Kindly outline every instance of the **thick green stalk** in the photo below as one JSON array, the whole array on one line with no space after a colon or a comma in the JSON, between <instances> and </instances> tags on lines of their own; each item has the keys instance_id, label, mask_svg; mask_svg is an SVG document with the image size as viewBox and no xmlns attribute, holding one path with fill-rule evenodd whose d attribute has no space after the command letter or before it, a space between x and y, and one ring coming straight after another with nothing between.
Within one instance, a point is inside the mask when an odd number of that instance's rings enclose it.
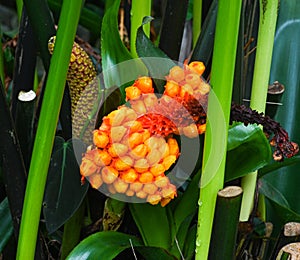
<instances>
[{"instance_id":1,"label":"thick green stalk","mask_svg":"<svg viewBox=\"0 0 300 260\"><path fill-rule=\"evenodd\" d=\"M146 16L150 16L151 14L151 7L152 1L150 0L142 0L144 1L138 0L132 0L131 13L131 24L130 41L130 45L131 53L134 58L138 57L136 50L136 40L137 30L141 25L144 17ZM150 23L148 23L143 26L145 34L149 37L150 33Z\"/></svg>"},{"instance_id":2,"label":"thick green stalk","mask_svg":"<svg viewBox=\"0 0 300 260\"><path fill-rule=\"evenodd\" d=\"M51 154L61 103L63 95L69 61L81 9L82 1L79 2L70 0L63 1L63 4L58 29L55 49L52 58L49 72L42 106L34 145L27 184L22 218L17 253L17 259L34 259L34 255L40 216L43 196Z\"/></svg>"},{"instance_id":3,"label":"thick green stalk","mask_svg":"<svg viewBox=\"0 0 300 260\"><path fill-rule=\"evenodd\" d=\"M254 71L250 104L251 108L260 112L265 112L267 94L270 72L275 30L276 26L278 5L278 0L267 0L269 1L260 0L260 18L258 36ZM240 221L248 221L253 206L255 187L256 189L257 172L254 172L247 175L242 179L243 197L240 217Z\"/></svg>"},{"instance_id":4,"label":"thick green stalk","mask_svg":"<svg viewBox=\"0 0 300 260\"><path fill-rule=\"evenodd\" d=\"M195 47L199 36L201 31L202 12L202 0L194 0L193 3L193 47Z\"/></svg>"},{"instance_id":5,"label":"thick green stalk","mask_svg":"<svg viewBox=\"0 0 300 260\"><path fill-rule=\"evenodd\" d=\"M209 98L207 115L208 121L204 147L203 164L201 182L199 204L198 224L196 244L196 260L207 259L209 249L217 192L223 188L224 177L226 156L228 130L234 74L237 42L238 37L240 13L242 0L231 1L221 0L219 2L214 49L212 65L211 81L212 89Z\"/></svg>"},{"instance_id":6,"label":"thick green stalk","mask_svg":"<svg viewBox=\"0 0 300 260\"><path fill-rule=\"evenodd\" d=\"M228 186L218 192L215 214L212 233L209 255L209 260L230 259L234 259L235 253L235 249L238 227L238 222L240 210L242 195L242 191L241 187L237 186Z\"/></svg>"}]
</instances>

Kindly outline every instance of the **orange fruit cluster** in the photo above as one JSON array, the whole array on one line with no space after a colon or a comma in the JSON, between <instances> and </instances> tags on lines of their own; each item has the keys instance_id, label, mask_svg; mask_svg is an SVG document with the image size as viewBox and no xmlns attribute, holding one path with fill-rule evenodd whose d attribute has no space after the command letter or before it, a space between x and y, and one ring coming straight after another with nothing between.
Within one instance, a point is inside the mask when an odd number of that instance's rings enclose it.
<instances>
[{"instance_id":1,"label":"orange fruit cluster","mask_svg":"<svg viewBox=\"0 0 300 260\"><path fill-rule=\"evenodd\" d=\"M122 193L128 196L135 196L152 204L156 204L160 202L163 207L165 205L176 196L176 188L169 180L165 173L177 159L179 155L179 148L177 142L174 138L170 137L166 139L161 136L151 136L148 130L143 129L142 124L137 120L137 113L131 108L123 106L103 118L103 122L99 129L93 131L93 136L94 148L88 150L83 157L80 169L81 175L89 180L91 186L97 189L106 183L109 192L112 194L117 193Z\"/></svg>"},{"instance_id":2,"label":"orange fruit cluster","mask_svg":"<svg viewBox=\"0 0 300 260\"><path fill-rule=\"evenodd\" d=\"M93 132L93 146L89 147L82 159L80 170L82 177L88 179L92 187L98 189L105 184L107 189L111 194L119 193L131 197L143 199L152 204L160 204L164 206L177 195L176 188L165 174L176 161L180 153L177 141L171 135L176 134L183 134L192 138L197 136L205 131L205 122L200 121L206 116L198 99L206 98L210 89L208 84L200 78L205 68L202 62L193 62L182 69L178 66L173 67L168 75L164 93L160 98L155 95L151 77L139 77L132 86L126 88L126 100L129 101L130 107L125 105L119 107L104 118L100 127Z\"/></svg>"}]
</instances>

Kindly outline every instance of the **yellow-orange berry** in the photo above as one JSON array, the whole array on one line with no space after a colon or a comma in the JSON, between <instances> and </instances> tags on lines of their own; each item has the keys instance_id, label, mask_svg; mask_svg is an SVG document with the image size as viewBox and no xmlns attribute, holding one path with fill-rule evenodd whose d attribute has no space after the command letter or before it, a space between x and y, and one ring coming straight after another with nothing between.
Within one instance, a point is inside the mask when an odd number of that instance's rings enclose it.
<instances>
[{"instance_id":1,"label":"yellow-orange berry","mask_svg":"<svg viewBox=\"0 0 300 260\"><path fill-rule=\"evenodd\" d=\"M142 100L134 100L130 102L132 109L138 114L145 114L146 112L146 108Z\"/></svg>"},{"instance_id":2,"label":"yellow-orange berry","mask_svg":"<svg viewBox=\"0 0 300 260\"><path fill-rule=\"evenodd\" d=\"M206 130L206 124L201 124L203 125L199 125L198 128L198 134L203 134Z\"/></svg>"},{"instance_id":3,"label":"yellow-orange berry","mask_svg":"<svg viewBox=\"0 0 300 260\"><path fill-rule=\"evenodd\" d=\"M93 174L97 171L98 167L93 163L93 161L86 159L88 158L83 157L82 162L80 166L80 174L85 177L89 176Z\"/></svg>"},{"instance_id":4,"label":"yellow-orange berry","mask_svg":"<svg viewBox=\"0 0 300 260\"><path fill-rule=\"evenodd\" d=\"M180 88L178 84L176 82L172 81L167 81L166 86L165 84L165 89L164 94L170 96L170 97L174 97L178 95L180 90Z\"/></svg>"},{"instance_id":5,"label":"yellow-orange berry","mask_svg":"<svg viewBox=\"0 0 300 260\"><path fill-rule=\"evenodd\" d=\"M147 202L151 203L149 204L155 205L159 203L161 201L162 197L158 194L151 194L153 195L148 195L147 200Z\"/></svg>"},{"instance_id":6,"label":"yellow-orange berry","mask_svg":"<svg viewBox=\"0 0 300 260\"><path fill-rule=\"evenodd\" d=\"M137 192L136 193L136 197L143 199L145 199L146 198L148 194L145 192L141 190Z\"/></svg>"},{"instance_id":7,"label":"yellow-orange berry","mask_svg":"<svg viewBox=\"0 0 300 260\"><path fill-rule=\"evenodd\" d=\"M145 77L141 77L137 79L133 85L137 87L144 93L152 93L154 90L152 86L152 79L150 77L144 76Z\"/></svg>"},{"instance_id":8,"label":"yellow-orange berry","mask_svg":"<svg viewBox=\"0 0 300 260\"><path fill-rule=\"evenodd\" d=\"M144 158L140 159L136 161L135 160L134 169L139 173L141 173L147 171L149 167L149 165L148 161Z\"/></svg>"},{"instance_id":9,"label":"yellow-orange berry","mask_svg":"<svg viewBox=\"0 0 300 260\"><path fill-rule=\"evenodd\" d=\"M148 151L148 149L146 145L145 144L141 144L137 146L131 150L130 155L132 157L135 159L137 159L144 158L146 155Z\"/></svg>"},{"instance_id":10,"label":"yellow-orange berry","mask_svg":"<svg viewBox=\"0 0 300 260\"><path fill-rule=\"evenodd\" d=\"M205 70L205 66L203 62L195 61L193 62L191 62L188 66L190 69L200 75L202 75Z\"/></svg>"},{"instance_id":11,"label":"yellow-orange berry","mask_svg":"<svg viewBox=\"0 0 300 260\"><path fill-rule=\"evenodd\" d=\"M186 83L188 83L193 89L199 86L200 86L201 82L202 82L199 75L198 75L194 73L190 73L185 76Z\"/></svg>"},{"instance_id":12,"label":"yellow-orange berry","mask_svg":"<svg viewBox=\"0 0 300 260\"><path fill-rule=\"evenodd\" d=\"M173 184L169 184L169 185L163 188L161 192L163 198L169 198L173 199L176 195L177 194L176 189L176 188Z\"/></svg>"},{"instance_id":13,"label":"yellow-orange berry","mask_svg":"<svg viewBox=\"0 0 300 260\"><path fill-rule=\"evenodd\" d=\"M167 141L169 148L169 154L172 155L178 156L179 152L179 149L176 139L172 138L169 138Z\"/></svg>"},{"instance_id":14,"label":"yellow-orange berry","mask_svg":"<svg viewBox=\"0 0 300 260\"><path fill-rule=\"evenodd\" d=\"M112 159L112 158L108 152L104 150L96 149L98 150L93 150L97 153L96 154L94 162L97 164L95 165L102 166L109 165Z\"/></svg>"},{"instance_id":15,"label":"yellow-orange berry","mask_svg":"<svg viewBox=\"0 0 300 260\"><path fill-rule=\"evenodd\" d=\"M134 121L137 117L137 116L134 110L127 107L126 108L126 115L125 122L132 121Z\"/></svg>"},{"instance_id":16,"label":"yellow-orange berry","mask_svg":"<svg viewBox=\"0 0 300 260\"><path fill-rule=\"evenodd\" d=\"M148 172L141 173L140 178L139 176L139 181L142 183L151 183L153 181L154 177L152 174L153 173L151 173L147 171Z\"/></svg>"},{"instance_id":17,"label":"yellow-orange berry","mask_svg":"<svg viewBox=\"0 0 300 260\"><path fill-rule=\"evenodd\" d=\"M122 172L121 177L124 181L128 183L132 183L138 178L138 174L137 173L134 169L131 168L126 171Z\"/></svg>"},{"instance_id":18,"label":"yellow-orange berry","mask_svg":"<svg viewBox=\"0 0 300 260\"><path fill-rule=\"evenodd\" d=\"M113 157L120 157L124 156L127 152L128 151L128 147L126 145L119 143L113 143L108 149L109 154Z\"/></svg>"},{"instance_id":19,"label":"yellow-orange berry","mask_svg":"<svg viewBox=\"0 0 300 260\"><path fill-rule=\"evenodd\" d=\"M183 81L185 77L185 73L184 73L183 69L178 66L173 66L175 67L172 67L169 73L169 77L173 80L177 82Z\"/></svg>"},{"instance_id":20,"label":"yellow-orange berry","mask_svg":"<svg viewBox=\"0 0 300 260\"><path fill-rule=\"evenodd\" d=\"M115 194L116 192L115 188L114 188L113 184L108 184L110 185L107 185L108 190L111 194Z\"/></svg>"},{"instance_id":21,"label":"yellow-orange berry","mask_svg":"<svg viewBox=\"0 0 300 260\"><path fill-rule=\"evenodd\" d=\"M169 186L170 181L169 183L169 178L166 176L160 176L156 177L156 178L155 182L154 182L157 187L162 188L167 186L168 184Z\"/></svg>"},{"instance_id":22,"label":"yellow-orange berry","mask_svg":"<svg viewBox=\"0 0 300 260\"><path fill-rule=\"evenodd\" d=\"M133 162L132 158L128 156L125 156L120 158L120 157L115 160L114 164L114 168L119 171L124 171L130 169L133 163Z\"/></svg>"},{"instance_id":23,"label":"yellow-orange berry","mask_svg":"<svg viewBox=\"0 0 300 260\"><path fill-rule=\"evenodd\" d=\"M109 138L107 134L105 132L98 130L94 130L93 133L93 143L99 148L105 148L109 142Z\"/></svg>"},{"instance_id":24,"label":"yellow-orange berry","mask_svg":"<svg viewBox=\"0 0 300 260\"><path fill-rule=\"evenodd\" d=\"M134 121L129 121L124 124L125 127L129 127L130 131L128 132L132 133L137 132L143 129L142 123L140 121L136 121L136 120Z\"/></svg>"},{"instance_id":25,"label":"yellow-orange berry","mask_svg":"<svg viewBox=\"0 0 300 260\"><path fill-rule=\"evenodd\" d=\"M134 197L135 192L129 189L127 189L126 194L125 192L126 196L132 197L133 195Z\"/></svg>"},{"instance_id":26,"label":"yellow-orange berry","mask_svg":"<svg viewBox=\"0 0 300 260\"><path fill-rule=\"evenodd\" d=\"M171 198L162 198L160 202L161 206L163 207L167 205L171 200Z\"/></svg>"},{"instance_id":27,"label":"yellow-orange berry","mask_svg":"<svg viewBox=\"0 0 300 260\"><path fill-rule=\"evenodd\" d=\"M162 142L159 147L159 151L161 154L161 158L164 158L168 156L169 154L169 147L167 143L166 143L164 139L163 138L163 142Z\"/></svg>"},{"instance_id":28,"label":"yellow-orange berry","mask_svg":"<svg viewBox=\"0 0 300 260\"><path fill-rule=\"evenodd\" d=\"M135 182L130 184L130 189L134 191L134 192L138 192L138 191L142 190L144 184L143 184L139 182Z\"/></svg>"},{"instance_id":29,"label":"yellow-orange berry","mask_svg":"<svg viewBox=\"0 0 300 260\"><path fill-rule=\"evenodd\" d=\"M157 164L153 165L150 169L150 171L155 177L158 176L159 176L165 172L165 169L163 165L161 164Z\"/></svg>"},{"instance_id":30,"label":"yellow-orange berry","mask_svg":"<svg viewBox=\"0 0 300 260\"><path fill-rule=\"evenodd\" d=\"M129 86L131 87L127 87L125 90L126 94L126 100L133 100L139 98L142 93L140 89L134 86Z\"/></svg>"},{"instance_id":31,"label":"yellow-orange berry","mask_svg":"<svg viewBox=\"0 0 300 260\"><path fill-rule=\"evenodd\" d=\"M151 136L151 137L147 139L144 143L146 144L150 151L159 147L159 137L155 136Z\"/></svg>"},{"instance_id":32,"label":"yellow-orange berry","mask_svg":"<svg viewBox=\"0 0 300 260\"><path fill-rule=\"evenodd\" d=\"M151 166L156 163L158 163L161 159L162 157L160 152L156 149L152 149L147 155L146 158L150 166Z\"/></svg>"},{"instance_id":33,"label":"yellow-orange berry","mask_svg":"<svg viewBox=\"0 0 300 260\"><path fill-rule=\"evenodd\" d=\"M131 134L130 135L128 139L129 143L129 147L132 148L133 148L138 145L142 143L143 141L143 135L141 133L135 132Z\"/></svg>"},{"instance_id":34,"label":"yellow-orange berry","mask_svg":"<svg viewBox=\"0 0 300 260\"><path fill-rule=\"evenodd\" d=\"M155 193L156 192L158 188L155 184L151 183L146 183L145 185L144 183L143 191L151 195Z\"/></svg>"},{"instance_id":35,"label":"yellow-orange berry","mask_svg":"<svg viewBox=\"0 0 300 260\"><path fill-rule=\"evenodd\" d=\"M168 170L171 166L176 160L176 156L174 155L170 155L166 157L165 157L162 162L163 167L164 165L165 170Z\"/></svg>"},{"instance_id":36,"label":"yellow-orange berry","mask_svg":"<svg viewBox=\"0 0 300 260\"><path fill-rule=\"evenodd\" d=\"M144 95L144 100L143 98L144 104L146 107L147 108L153 107L157 102L157 98L155 94L148 94Z\"/></svg>"},{"instance_id":37,"label":"yellow-orange berry","mask_svg":"<svg viewBox=\"0 0 300 260\"><path fill-rule=\"evenodd\" d=\"M100 174L94 174L90 176L89 177L88 179L90 183L93 188L98 189L103 183L103 181Z\"/></svg>"},{"instance_id":38,"label":"yellow-orange berry","mask_svg":"<svg viewBox=\"0 0 300 260\"><path fill-rule=\"evenodd\" d=\"M210 85L206 83L202 82L202 84L200 86L199 90L200 94L204 95L208 93L209 93L210 89Z\"/></svg>"},{"instance_id":39,"label":"yellow-orange berry","mask_svg":"<svg viewBox=\"0 0 300 260\"><path fill-rule=\"evenodd\" d=\"M118 193L125 193L127 191L128 187L128 183L125 182L121 179L119 178L115 180L113 184L113 185L115 189Z\"/></svg>"},{"instance_id":40,"label":"yellow-orange berry","mask_svg":"<svg viewBox=\"0 0 300 260\"><path fill-rule=\"evenodd\" d=\"M126 133L128 129L123 126L115 126L111 128L111 135L112 143L120 142Z\"/></svg>"},{"instance_id":41,"label":"yellow-orange berry","mask_svg":"<svg viewBox=\"0 0 300 260\"><path fill-rule=\"evenodd\" d=\"M149 139L151 135L149 131L148 130L144 130L142 133L143 137L143 142L144 142L148 139Z\"/></svg>"},{"instance_id":42,"label":"yellow-orange berry","mask_svg":"<svg viewBox=\"0 0 300 260\"><path fill-rule=\"evenodd\" d=\"M190 138L194 138L198 136L198 130L196 125L194 124L190 124L190 125L183 128L183 134L188 137Z\"/></svg>"},{"instance_id":43,"label":"yellow-orange berry","mask_svg":"<svg viewBox=\"0 0 300 260\"><path fill-rule=\"evenodd\" d=\"M110 184L114 182L118 177L119 174L117 170L110 166L107 166L102 169L101 174L103 182L107 183L105 184Z\"/></svg>"},{"instance_id":44,"label":"yellow-orange berry","mask_svg":"<svg viewBox=\"0 0 300 260\"><path fill-rule=\"evenodd\" d=\"M126 112L127 108L125 107L123 107L119 109L118 109L116 114L115 112L114 118L112 120L111 125L114 126L120 126L124 120L126 116Z\"/></svg>"},{"instance_id":45,"label":"yellow-orange berry","mask_svg":"<svg viewBox=\"0 0 300 260\"><path fill-rule=\"evenodd\" d=\"M193 88L190 86L192 85L186 84L182 86L180 91L180 95L183 99L184 98L186 94L193 95Z\"/></svg>"}]
</instances>

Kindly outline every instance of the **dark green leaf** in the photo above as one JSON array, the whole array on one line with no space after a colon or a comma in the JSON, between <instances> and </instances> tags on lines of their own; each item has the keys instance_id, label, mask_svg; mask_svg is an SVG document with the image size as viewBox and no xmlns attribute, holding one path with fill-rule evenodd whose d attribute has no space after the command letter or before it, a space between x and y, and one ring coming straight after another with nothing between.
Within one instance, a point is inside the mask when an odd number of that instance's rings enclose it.
<instances>
[{"instance_id":1,"label":"dark green leaf","mask_svg":"<svg viewBox=\"0 0 300 260\"><path fill-rule=\"evenodd\" d=\"M76 152L80 153L84 151L84 147L80 148L81 143L71 140L66 142L60 137L56 137L53 149L52 155L47 181L43 205L43 210L45 217L47 229L51 233L58 229L62 225L70 218L80 205L87 191L88 187L86 182L83 186L81 183L78 163L75 157L73 149L73 145L76 145Z\"/></svg>"},{"instance_id":2,"label":"dark green leaf","mask_svg":"<svg viewBox=\"0 0 300 260\"><path fill-rule=\"evenodd\" d=\"M187 218L191 215L195 214L197 210L197 204L199 197L199 183L201 175L201 171L198 171L196 175L195 175L185 191L184 192L182 196L183 197L178 198L179 200L176 207L174 211L174 218L177 232L181 225L185 220Z\"/></svg>"},{"instance_id":3,"label":"dark green leaf","mask_svg":"<svg viewBox=\"0 0 300 260\"><path fill-rule=\"evenodd\" d=\"M272 173L277 170L280 169L285 170L281 168L283 168L291 165L298 164L300 163L300 155L297 155L291 158L286 159L282 162L273 161L273 159L270 163L259 170L259 178L260 178L265 175L269 173Z\"/></svg>"},{"instance_id":4,"label":"dark green leaf","mask_svg":"<svg viewBox=\"0 0 300 260\"><path fill-rule=\"evenodd\" d=\"M131 55L122 42L120 38L118 27L118 16L119 12L120 0L110 0L105 4L109 7L105 13L102 24L101 31L101 52L103 71L104 80L106 88L113 87L119 87L123 86L121 90L123 97L125 96L124 87L125 84L136 79L137 78L142 75L146 75L147 72L142 62L137 59L132 59Z\"/></svg>"},{"instance_id":5,"label":"dark green leaf","mask_svg":"<svg viewBox=\"0 0 300 260\"><path fill-rule=\"evenodd\" d=\"M183 259L188 260L194 259L195 249L195 243L196 237L197 227L198 226L194 225L189 230L187 234L187 239L186 237L183 253L185 257L185 258Z\"/></svg>"},{"instance_id":6,"label":"dark green leaf","mask_svg":"<svg viewBox=\"0 0 300 260\"><path fill-rule=\"evenodd\" d=\"M243 176L260 168L267 164L271 158L271 150L270 145L263 132L258 126L254 125L248 125L247 127L242 124L234 124L229 130L228 134L227 155L225 178L225 181L229 181Z\"/></svg>"},{"instance_id":7,"label":"dark green leaf","mask_svg":"<svg viewBox=\"0 0 300 260\"><path fill-rule=\"evenodd\" d=\"M174 60L178 60L181 46L183 33L185 24L188 7L188 0L166 0L166 6L163 17L162 22L160 37L159 48L165 52L170 58Z\"/></svg>"},{"instance_id":8,"label":"dark green leaf","mask_svg":"<svg viewBox=\"0 0 300 260\"><path fill-rule=\"evenodd\" d=\"M156 85L158 91L161 93L164 91L163 84L164 86L164 81L165 76L169 74L169 70L177 64L169 58L164 52L154 45L151 41L146 35L143 30L143 26L140 26L137 31L136 46L136 50L139 56L148 68L150 76L152 76Z\"/></svg>"},{"instance_id":9,"label":"dark green leaf","mask_svg":"<svg viewBox=\"0 0 300 260\"><path fill-rule=\"evenodd\" d=\"M111 231L104 231L92 235L85 239L77 246L73 250L67 258L69 260L75 260L79 259L83 260L88 259L103 259L108 260L113 259L120 253L124 250L131 247L135 248L137 246L142 246L142 244L136 237L132 236L122 233Z\"/></svg>"},{"instance_id":10,"label":"dark green leaf","mask_svg":"<svg viewBox=\"0 0 300 260\"><path fill-rule=\"evenodd\" d=\"M173 260L178 259L178 258L172 255L167 251L161 248L157 247L141 246L143 247L137 247L136 250L145 258L143 259L152 260Z\"/></svg>"},{"instance_id":11,"label":"dark green leaf","mask_svg":"<svg viewBox=\"0 0 300 260\"><path fill-rule=\"evenodd\" d=\"M275 221L276 225L278 225L277 228L286 223L292 221L300 222L300 216L299 212L296 212L290 205L285 194L280 191L280 190L273 186L273 183L268 181L268 178L261 178L259 184L259 189L262 194L267 198L267 204L269 211L267 212L268 214L267 218L270 218L270 213L271 213L273 217L276 216Z\"/></svg>"},{"instance_id":12,"label":"dark green leaf","mask_svg":"<svg viewBox=\"0 0 300 260\"><path fill-rule=\"evenodd\" d=\"M281 99L282 106L278 106L274 119L279 122L288 132L291 140L300 144L300 105L299 101L300 81L300 28L299 24L300 10L300 2L296 0L282 1L281 0L279 10L277 24L275 35L271 70L270 75L270 84L277 80L286 87ZM288 202L292 211L300 213L300 200L299 185L300 181L299 168L299 164L295 164L290 166L282 168L269 174L264 177L277 189L282 193ZM270 217L272 223L278 217L277 212Z\"/></svg>"},{"instance_id":13,"label":"dark green leaf","mask_svg":"<svg viewBox=\"0 0 300 260\"><path fill-rule=\"evenodd\" d=\"M0 204L0 238L1 236L0 243L0 252L2 252L8 241L13 233L13 228L12 219L10 211L7 196Z\"/></svg>"},{"instance_id":14,"label":"dark green leaf","mask_svg":"<svg viewBox=\"0 0 300 260\"><path fill-rule=\"evenodd\" d=\"M191 61L201 61L207 66L211 59L214 44L215 29L216 25L217 13L217 9L218 5L217 4L218 0L214 0L212 3L202 27L201 32L198 39L195 47L192 54Z\"/></svg>"},{"instance_id":15,"label":"dark green leaf","mask_svg":"<svg viewBox=\"0 0 300 260\"><path fill-rule=\"evenodd\" d=\"M159 247L167 249L171 246L172 238L172 232L171 232L169 220L167 216L167 208L159 205L154 206L149 204L141 203L133 203L129 204L129 208L136 224L139 229L145 245L148 246Z\"/></svg>"}]
</instances>

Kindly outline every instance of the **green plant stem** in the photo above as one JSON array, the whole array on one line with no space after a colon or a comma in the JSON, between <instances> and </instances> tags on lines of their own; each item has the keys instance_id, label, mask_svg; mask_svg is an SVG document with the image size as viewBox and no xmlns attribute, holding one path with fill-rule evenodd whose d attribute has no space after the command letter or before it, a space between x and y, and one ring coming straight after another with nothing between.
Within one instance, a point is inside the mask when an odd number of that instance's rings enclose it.
<instances>
[{"instance_id":1,"label":"green plant stem","mask_svg":"<svg viewBox=\"0 0 300 260\"><path fill-rule=\"evenodd\" d=\"M41 210L42 202L49 164L50 160L59 113L62 100L71 51L76 31L82 5L82 1L79 2L70 0L65 0L63 4L58 28L56 44L52 59L47 81L46 88L39 121L33 150L26 190L19 238L17 254L17 259L34 259L35 248Z\"/></svg>"},{"instance_id":2,"label":"green plant stem","mask_svg":"<svg viewBox=\"0 0 300 260\"><path fill-rule=\"evenodd\" d=\"M266 1L260 0L260 17L256 55L252 87L250 107L260 112L265 112L267 95L271 64L274 39L277 18L278 0L272 0ZM243 195L241 211L240 217L240 221L248 221L253 206L255 189L256 189L257 171L244 176L241 184L244 192Z\"/></svg>"},{"instance_id":3,"label":"green plant stem","mask_svg":"<svg viewBox=\"0 0 300 260\"><path fill-rule=\"evenodd\" d=\"M83 222L84 216L85 211L86 201L83 201L80 206L70 219L64 224L64 228L62 244L61 251L61 259L65 259L72 250L78 243L80 238L80 234Z\"/></svg>"},{"instance_id":4,"label":"green plant stem","mask_svg":"<svg viewBox=\"0 0 300 260\"><path fill-rule=\"evenodd\" d=\"M131 13L131 22L130 43L130 47L133 58L137 58L138 56L136 50L136 40L137 30L141 25L144 17L146 16L150 16L151 14L151 7L152 1L150 0L142 0L144 1L138 0L132 0ZM150 33L150 23L148 23L144 25L144 30L145 34L149 37Z\"/></svg>"},{"instance_id":5,"label":"green plant stem","mask_svg":"<svg viewBox=\"0 0 300 260\"><path fill-rule=\"evenodd\" d=\"M213 89L210 93L208 104L207 118L208 118L207 130L205 138L204 152L199 203L198 224L196 244L196 260L207 259L209 250L212 227L217 194L218 191L223 188L227 145L227 141L233 84L237 43L239 27L239 23L242 0L232 1L220 0L219 2L213 58L212 64L211 83Z\"/></svg>"},{"instance_id":6,"label":"green plant stem","mask_svg":"<svg viewBox=\"0 0 300 260\"><path fill-rule=\"evenodd\" d=\"M209 260L230 259L234 259L235 251L235 247L237 235L238 227L238 221L240 210L242 195L242 191L241 187L237 186L228 186L218 192L215 214L212 233L209 255Z\"/></svg>"},{"instance_id":7,"label":"green plant stem","mask_svg":"<svg viewBox=\"0 0 300 260\"><path fill-rule=\"evenodd\" d=\"M193 47L195 47L199 36L201 31L202 12L202 0L194 0L193 3L193 39Z\"/></svg>"}]
</instances>

